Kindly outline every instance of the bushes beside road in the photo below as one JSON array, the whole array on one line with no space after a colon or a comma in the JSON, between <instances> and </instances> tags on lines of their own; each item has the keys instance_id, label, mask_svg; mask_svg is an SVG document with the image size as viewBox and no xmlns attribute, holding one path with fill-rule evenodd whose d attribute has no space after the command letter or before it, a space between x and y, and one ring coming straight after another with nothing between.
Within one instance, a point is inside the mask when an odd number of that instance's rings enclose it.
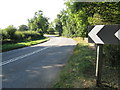
<instances>
[{"instance_id":1,"label":"bushes beside road","mask_svg":"<svg viewBox=\"0 0 120 90\"><path fill-rule=\"evenodd\" d=\"M42 35L44 34L36 31L29 30L23 31L22 31L18 29L11 25L12 26L8 26L7 28L1 30L0 28L0 35L3 37L0 38L0 42L2 42L2 45L0 45L1 49L0 47L0 51L6 51L14 49L23 47L32 45L36 44L49 40L49 38L46 38Z\"/></svg>"},{"instance_id":2,"label":"bushes beside road","mask_svg":"<svg viewBox=\"0 0 120 90\"><path fill-rule=\"evenodd\" d=\"M36 39L42 37L40 38L44 37L39 33L35 31L16 31L15 34L15 38L17 41L24 40L29 40Z\"/></svg>"},{"instance_id":3,"label":"bushes beside road","mask_svg":"<svg viewBox=\"0 0 120 90\"><path fill-rule=\"evenodd\" d=\"M30 31L32 30L24 31L20 31L16 29L16 28L12 26L8 26L8 27L2 30L0 30L0 33L2 36L1 40L6 41L4 40L8 40L11 41L9 40L16 41L18 42L19 41L31 40L39 38L42 38L44 36L36 31Z\"/></svg>"}]
</instances>

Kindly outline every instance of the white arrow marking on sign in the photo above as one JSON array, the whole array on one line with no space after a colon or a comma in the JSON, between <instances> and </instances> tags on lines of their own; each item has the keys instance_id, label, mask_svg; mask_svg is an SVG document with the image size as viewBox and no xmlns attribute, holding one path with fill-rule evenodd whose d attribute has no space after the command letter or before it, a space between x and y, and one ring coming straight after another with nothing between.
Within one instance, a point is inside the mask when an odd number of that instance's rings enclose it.
<instances>
[{"instance_id":1,"label":"white arrow marking on sign","mask_svg":"<svg viewBox=\"0 0 120 90\"><path fill-rule=\"evenodd\" d=\"M120 40L120 28L114 35Z\"/></svg>"},{"instance_id":2,"label":"white arrow marking on sign","mask_svg":"<svg viewBox=\"0 0 120 90\"><path fill-rule=\"evenodd\" d=\"M90 34L88 34L95 43L100 44L104 44L104 43L97 35L97 33L105 26L103 25L97 25L88 33Z\"/></svg>"}]
</instances>

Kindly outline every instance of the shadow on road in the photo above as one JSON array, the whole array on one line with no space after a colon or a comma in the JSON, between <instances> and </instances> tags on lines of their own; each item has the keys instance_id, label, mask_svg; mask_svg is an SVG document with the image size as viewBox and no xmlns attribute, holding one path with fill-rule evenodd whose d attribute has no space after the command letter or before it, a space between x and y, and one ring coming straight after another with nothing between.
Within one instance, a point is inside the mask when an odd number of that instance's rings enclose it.
<instances>
[{"instance_id":1,"label":"shadow on road","mask_svg":"<svg viewBox=\"0 0 120 90\"><path fill-rule=\"evenodd\" d=\"M65 65L70 55L72 55L73 47L74 49L75 45L64 45L60 46L56 45L51 46L51 47L33 54L15 61L7 64L3 66L2 67L2 83L3 88L33 88L50 87L52 83L53 79L54 81L55 79L59 73L59 72ZM11 55L15 55L15 57L22 56L19 54L25 55L26 53L33 52L37 50L42 49L47 47L49 46L37 46L33 47L28 47L21 49L9 51L10 52L4 52L7 53L3 55L3 61L9 60L7 58L12 58L12 56ZM4 56L7 55L9 56L8 57ZM12 54L10 55L9 55L7 54ZM19 53L20 52L22 53Z\"/></svg>"}]
</instances>

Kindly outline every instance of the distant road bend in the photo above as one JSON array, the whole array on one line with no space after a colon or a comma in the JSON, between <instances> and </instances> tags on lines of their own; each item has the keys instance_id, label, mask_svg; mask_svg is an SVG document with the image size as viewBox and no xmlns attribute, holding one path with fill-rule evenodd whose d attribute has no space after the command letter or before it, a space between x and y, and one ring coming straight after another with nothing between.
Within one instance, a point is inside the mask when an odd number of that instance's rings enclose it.
<instances>
[{"instance_id":1,"label":"distant road bend","mask_svg":"<svg viewBox=\"0 0 120 90\"><path fill-rule=\"evenodd\" d=\"M2 64L0 64L1 67L2 65L2 88L46 88L51 86L55 79L58 75L60 70L65 66L66 62L71 54L76 44L77 43L73 40L68 38L59 37L49 36L47 37L50 37L50 40L44 43L35 45L34 46L26 47L19 49L9 51L5 52L2 53Z\"/></svg>"}]
</instances>

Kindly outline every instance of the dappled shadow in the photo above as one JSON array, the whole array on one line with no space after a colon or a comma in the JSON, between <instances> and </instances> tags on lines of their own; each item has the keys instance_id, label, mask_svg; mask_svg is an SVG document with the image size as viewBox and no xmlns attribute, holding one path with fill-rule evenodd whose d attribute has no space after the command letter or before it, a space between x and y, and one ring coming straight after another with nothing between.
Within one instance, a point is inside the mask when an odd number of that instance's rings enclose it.
<instances>
[{"instance_id":1,"label":"dappled shadow","mask_svg":"<svg viewBox=\"0 0 120 90\"><path fill-rule=\"evenodd\" d=\"M14 55L16 57L22 56L26 54L27 53L31 52L35 52L36 53L34 53L30 55L28 53L28 56L26 57L21 58L15 61L10 63L3 66L2 67L3 72L2 70L3 78L2 76L3 87L12 88L18 88L22 87L27 88L34 88L39 87L37 88L44 87L51 87L49 86L53 83L52 82L58 74L60 70L64 67L70 55L72 55L73 47L74 49L75 45L52 45L48 48L43 50L41 49L48 47L47 45L43 45L43 46L36 45L36 46L27 47L19 49L6 52L3 55L3 60L1 61L5 61L8 60L14 56L11 55ZM37 52L34 51L39 51ZM6 56L7 54L7 58Z\"/></svg>"}]
</instances>

